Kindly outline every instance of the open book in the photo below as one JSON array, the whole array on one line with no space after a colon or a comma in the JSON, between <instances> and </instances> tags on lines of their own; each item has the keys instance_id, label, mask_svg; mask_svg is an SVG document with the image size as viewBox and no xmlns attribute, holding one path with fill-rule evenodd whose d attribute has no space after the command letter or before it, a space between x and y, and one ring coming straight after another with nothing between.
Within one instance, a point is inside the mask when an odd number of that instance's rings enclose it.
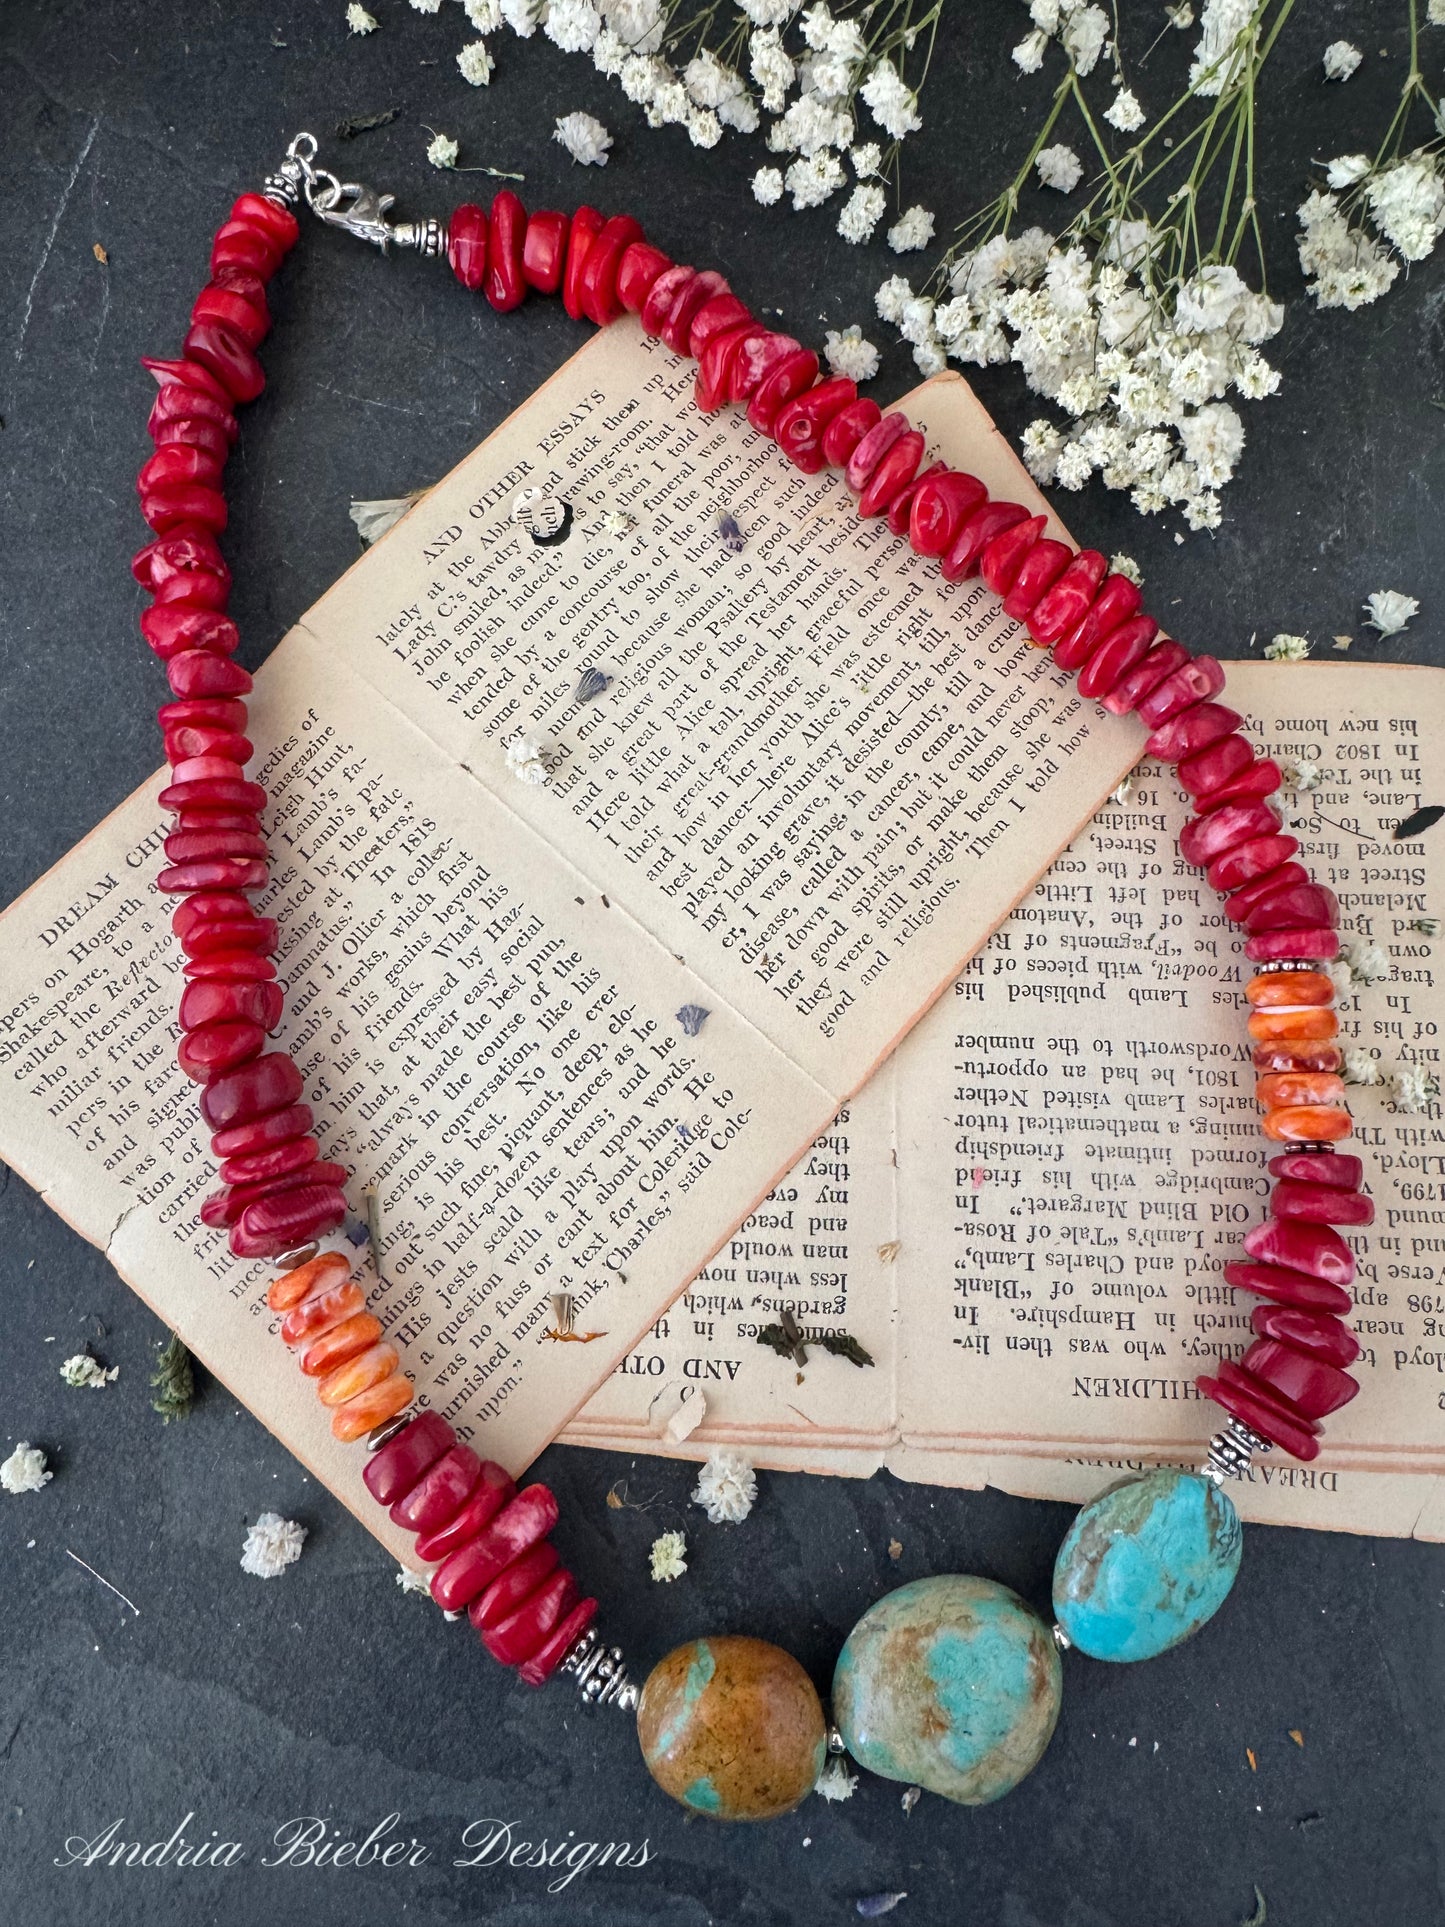
<instances>
[{"instance_id":1,"label":"open book","mask_svg":"<svg viewBox=\"0 0 1445 1927\"><path fill-rule=\"evenodd\" d=\"M1188 1384L1218 1348L1242 1345L1246 1320L1217 1271L1256 1209L1260 1165L1230 932L1193 873L1174 869L1172 788L1152 778L1065 851L1139 753L1138 725L1094 714L977 583L950 586L854 509L837 478L801 476L735 416L707 422L679 404L689 372L628 326L598 338L442 483L284 638L258 679L252 728L277 851L267 906L283 923L286 1029L325 1138L371 1201L377 1306L428 1402L515 1471L555 1435L635 1449L692 1451L736 1439L762 1462L1079 1494L1099 1483L1098 1462L1193 1454L1215 1419ZM210 1367L399 1555L407 1545L363 1499L359 1467L267 1330L264 1266L234 1263L195 1219L212 1174L172 1037L180 958L149 880L159 863L158 776L5 914L0 952L0 1153L110 1259ZM1416 1201L1437 1122L1385 1112L1368 1128L1399 1152L1371 1247L1382 1328L1360 1401L1333 1424L1325 1473L1274 1470L1244 1497L1255 1515L1400 1532L1429 1529L1441 1432L1427 1310L1431 1208ZM1326 767L1320 807L1376 831L1419 802L1417 765L1442 718L1436 674L1291 667L1240 684L1267 735ZM1356 919L1393 947L1409 1010L1362 1004L1361 1037L1429 1059L1429 941L1408 927L1432 893L1428 853L1324 830L1311 841ZM960 379L943 376L908 401L936 452L1019 499L1045 506ZM813 1353L803 1374L753 1337L786 1304L808 1331L847 1329L876 1363ZM540 547L510 512L517 490L537 483L571 505L568 539ZM537 740L549 780L519 782L506 749L517 734ZM575 1342L554 1336L555 1292L572 1297Z\"/></svg>"}]
</instances>

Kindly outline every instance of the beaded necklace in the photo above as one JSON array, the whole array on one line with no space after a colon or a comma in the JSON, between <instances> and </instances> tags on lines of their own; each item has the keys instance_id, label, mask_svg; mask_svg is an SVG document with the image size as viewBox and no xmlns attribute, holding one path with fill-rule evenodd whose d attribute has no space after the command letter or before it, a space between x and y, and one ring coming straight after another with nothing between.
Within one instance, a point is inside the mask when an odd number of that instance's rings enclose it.
<instances>
[{"instance_id":1,"label":"beaded necklace","mask_svg":"<svg viewBox=\"0 0 1445 1927\"><path fill-rule=\"evenodd\" d=\"M814 1787L830 1750L968 1805L998 1798L1037 1764L1058 1718L1064 1648L1112 1662L1148 1658L1181 1643L1224 1603L1240 1563L1241 1523L1223 1487L1270 1446L1313 1460L1324 1417L1354 1397L1357 1342L1346 1324L1355 1257L1337 1228L1372 1222L1359 1159L1332 1148L1350 1132L1329 962L1339 954L1337 898L1309 876L1269 800L1281 774L1245 740L1219 662L1161 634L1132 581L1044 532L1045 520L941 463L922 471L924 435L840 378L821 379L817 354L757 321L719 274L672 263L628 216L527 211L511 190L438 221L391 223L391 199L317 167L315 137L299 134L261 193L242 193L218 231L179 359L145 359L160 388L148 425L156 448L137 478L142 513L154 535L132 566L153 601L139 619L173 692L159 712L172 779L159 801L175 817L157 887L178 899L172 925L186 958L178 1062L196 1083L222 1185L201 1207L239 1258L277 1261L266 1301L343 1441L366 1441L365 1487L414 1540L437 1604L468 1616L488 1651L532 1687L565 1670L589 1700L635 1710L644 1759L657 1782L691 1809L729 1820L786 1813ZM416 1391L342 1252L322 1245L345 1219L344 1167L321 1160L297 1065L265 1044L284 1006L274 961L279 929L248 900L268 883L262 787L245 779L248 675L233 659L240 636L226 609L232 580L217 541L228 520L220 473L237 433L235 410L265 387L256 350L271 326L265 287L300 234L294 209L303 201L324 221L375 244L446 258L459 282L505 313L534 293L561 294L568 315L604 326L631 312L649 334L697 363L695 401L706 413L733 404L804 473L839 467L863 517L878 518L952 582L977 575L1088 697L1147 726L1141 754L1172 765L1194 808L1178 842L1247 933L1249 1029L1274 1183L1268 1212L1224 1277L1258 1299L1249 1349L1196 1382L1229 1416L1197 1471L1166 1467L1122 1480L1082 1509L1057 1555L1052 1629L1007 1587L958 1574L917 1581L880 1599L848 1635L832 1681L832 1726L804 1669L767 1642L731 1635L693 1641L663 1658L639 1690L550 1541L558 1504L541 1483L519 1490L502 1467L483 1460L434 1411L411 1412Z\"/></svg>"}]
</instances>

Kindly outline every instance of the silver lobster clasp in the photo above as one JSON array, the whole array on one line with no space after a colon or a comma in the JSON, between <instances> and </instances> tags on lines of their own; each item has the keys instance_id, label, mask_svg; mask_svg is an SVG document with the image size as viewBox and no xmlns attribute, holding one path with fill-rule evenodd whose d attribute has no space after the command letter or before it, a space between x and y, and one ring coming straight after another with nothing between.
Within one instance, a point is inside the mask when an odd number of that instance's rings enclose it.
<instances>
[{"instance_id":1,"label":"silver lobster clasp","mask_svg":"<svg viewBox=\"0 0 1445 1927\"><path fill-rule=\"evenodd\" d=\"M322 220L380 248L384 254L395 237L393 227L386 217L395 200L392 194L380 194L368 185L352 182L341 182L324 170L315 170L314 181L308 184L307 194L310 207Z\"/></svg>"}]
</instances>

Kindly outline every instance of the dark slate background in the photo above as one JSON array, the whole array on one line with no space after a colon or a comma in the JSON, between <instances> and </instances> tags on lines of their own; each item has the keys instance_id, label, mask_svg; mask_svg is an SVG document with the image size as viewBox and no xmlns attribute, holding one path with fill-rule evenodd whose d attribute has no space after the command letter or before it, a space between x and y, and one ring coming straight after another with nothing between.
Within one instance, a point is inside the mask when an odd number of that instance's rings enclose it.
<instances>
[{"instance_id":1,"label":"dark slate background","mask_svg":"<svg viewBox=\"0 0 1445 1927\"><path fill-rule=\"evenodd\" d=\"M462 1628L396 1588L390 1559L213 1383L188 1423L162 1430L144 1390L159 1327L99 1258L15 1179L0 1190L0 1454L19 1436L45 1445L57 1474L40 1497L0 1500L0 1916L17 1927L86 1923L388 1922L767 1927L850 1919L858 1896L907 1889L897 1920L924 1927L1234 1927L1263 1890L1274 1927L1364 1927L1445 1920L1440 1893L1441 1551L1423 1545L1252 1528L1237 1596L1205 1638L1144 1668L1067 1663L1065 1717L1042 1768L1002 1805L968 1812L928 1798L908 1817L888 1782L746 1833L689 1820L651 1788L624 1720L509 1686ZM9 0L0 19L0 897L14 897L154 769L159 675L137 638L127 559L144 535L130 492L151 391L136 356L175 349L215 224L305 125L340 169L396 191L402 211L446 211L491 184L431 171L422 123L462 136L464 159L523 169L530 203L631 208L665 249L726 269L741 294L807 337L871 316L871 292L894 258L839 242L829 209L797 217L752 206L735 146L699 155L676 129L658 134L581 60L504 34L495 85L469 90L452 63L468 34L457 7L428 19L397 0L370 0L383 29L366 41L345 34L342 1ZM1250 443L1219 534L1183 544L1098 489L1067 508L1081 538L1134 553L1186 635L1226 656L1277 630L1360 635L1354 658L1440 661L1443 275L1433 260L1365 315L1322 314L1291 301L1279 398L1245 408ZM251 665L357 553L347 502L433 482L584 339L553 304L502 323L437 269L311 227L275 289L269 392L250 412L228 476L244 659ZM865 1606L899 1579L959 1569L1004 1580L1043 1607L1066 1508L907 1486L765 1476L756 1516L741 1530L711 1530L687 1504L689 1470L557 1449L542 1464L564 1503L559 1539L643 1668L684 1635L741 1628L787 1643L825 1686L836 1647ZM1313 2L1298 9L1266 93L1261 180L1280 293L1299 293L1290 232L1308 161L1371 143L1403 76L1404 37L1376 6ZM906 196L956 215L1003 183L1044 108L1048 78L1021 81L1007 62L1025 17L1013 0L950 0L922 135L910 144ZM644 1870L586 1875L555 1896L539 1873L453 1869L461 1827L486 1815L514 1820L518 1839L650 1841ZM432 1850L427 1866L394 1872L263 1869L270 1834L294 1814L315 1813L360 1836L389 1813ZM249 1858L231 1871L57 1870L67 1835L162 1839L191 1812L188 1834L241 1840ZM244 1523L268 1506L310 1526L300 1566L264 1587L237 1571ZM596 111L617 135L607 172L578 172L548 135L558 113ZM1423 615L1389 645L1361 636L1358 604L1378 586L1418 594ZM87 1341L122 1374L100 1398L63 1388L57 1363ZM668 1590L645 1577L651 1538L687 1524L693 1570ZM981 375L982 396L1015 435L1035 411L1012 368ZM1169 99L1191 36L1170 36L1137 77L1146 103ZM1318 56L1342 32L1370 55L1347 89L1325 89ZM397 106L399 120L345 147L330 136L339 116ZM877 388L886 398L912 382L906 350L892 350ZM69 1547L135 1600L137 1618L65 1556ZM1127 6L1135 50L1155 35L1159 7ZM622 1476L642 1510L608 1511L603 1495ZM1445 33L1425 40L1438 77Z\"/></svg>"}]
</instances>

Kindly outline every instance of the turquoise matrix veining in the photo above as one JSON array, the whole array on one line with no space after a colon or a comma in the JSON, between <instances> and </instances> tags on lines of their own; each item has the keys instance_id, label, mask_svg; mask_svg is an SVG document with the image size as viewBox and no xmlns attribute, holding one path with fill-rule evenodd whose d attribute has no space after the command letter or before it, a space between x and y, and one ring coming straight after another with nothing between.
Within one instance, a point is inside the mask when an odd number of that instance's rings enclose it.
<instances>
[{"instance_id":1,"label":"turquoise matrix veining","mask_svg":"<svg viewBox=\"0 0 1445 1927\"><path fill-rule=\"evenodd\" d=\"M885 1596L853 1628L839 1656L833 1682L833 1714L849 1751L865 1767L889 1779L913 1783L962 1804L982 1804L1000 1798L1024 1778L1042 1756L1058 1717L1062 1683L1060 1658L1052 1634L1037 1615L1010 1589L984 1578L950 1575L916 1581Z\"/></svg>"},{"instance_id":2,"label":"turquoise matrix veining","mask_svg":"<svg viewBox=\"0 0 1445 1927\"><path fill-rule=\"evenodd\" d=\"M1074 1647L1097 1659L1122 1662L1151 1658L1183 1642L1218 1611L1230 1591L1240 1564L1242 1532L1235 1506L1213 1480L1195 1472L1164 1468L1118 1481L1081 1510L1059 1550L1053 1582L1053 1606L1060 1625Z\"/></svg>"}]
</instances>

